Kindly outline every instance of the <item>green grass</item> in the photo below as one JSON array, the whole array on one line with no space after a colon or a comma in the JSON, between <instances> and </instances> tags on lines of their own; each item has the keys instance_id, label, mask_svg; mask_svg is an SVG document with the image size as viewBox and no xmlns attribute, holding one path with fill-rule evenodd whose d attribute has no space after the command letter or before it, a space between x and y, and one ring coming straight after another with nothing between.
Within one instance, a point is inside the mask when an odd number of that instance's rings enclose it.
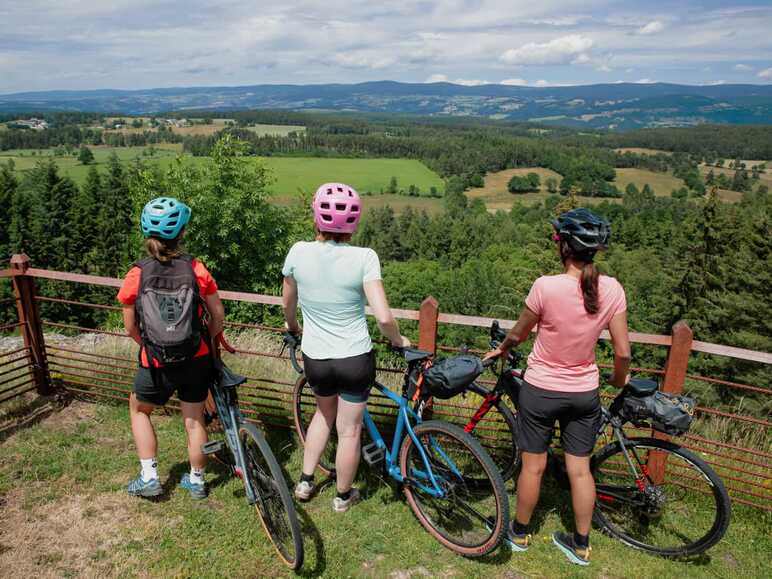
<instances>
[{"instance_id":1,"label":"green grass","mask_svg":"<svg viewBox=\"0 0 772 579\"><path fill-rule=\"evenodd\" d=\"M293 132L300 133L304 133L306 129L302 126L286 125L260 124L255 124L257 125L246 127L246 129L259 135L288 136L287 135Z\"/></svg>"},{"instance_id":2,"label":"green grass","mask_svg":"<svg viewBox=\"0 0 772 579\"><path fill-rule=\"evenodd\" d=\"M175 485L187 468L184 434L178 415L153 417L160 442L160 470L167 492L160 500L153 502L125 496L124 485L137 471L126 406L98 405L76 402L39 424L18 433L0 445L0 491L4 500L5 526L14 532L3 537L0 563L20 574L67 576L81 575L238 577L287 576L263 532L254 510L246 504L239 481L214 464L207 471L212 494L205 502L195 502ZM549 542L549 533L562 527L569 516L567 496L548 483L536 518L540 523L532 549L526 554L513 554L503 549L481 560L467 560L447 552L423 530L396 488L371 475L358 480L365 499L346 515L332 513L333 486L326 486L314 500L299 507L307 555L303 575L333 577L442 576L465 577L677 577L768 576L767 556L772 545L768 531L771 517L739 507L725 540L699 560L689 562L665 561L633 550L595 532L592 567L583 570L570 565ZM268 433L273 447L292 478L297 476L301 454L295 439L286 431L274 430Z\"/></svg>"},{"instance_id":3,"label":"green grass","mask_svg":"<svg viewBox=\"0 0 772 579\"><path fill-rule=\"evenodd\" d=\"M674 189L679 189L684 186L683 180L675 177L668 173L661 173L642 169L626 168L616 169L617 176L614 183L623 194L629 182L635 184L638 189L642 189L645 184L649 185L657 196L669 197L671 193Z\"/></svg>"},{"instance_id":4,"label":"green grass","mask_svg":"<svg viewBox=\"0 0 772 579\"><path fill-rule=\"evenodd\" d=\"M5 439L0 432L0 501L3 505L4 525L0 529L0 565L27 576L77 576L82 575L235 577L288 576L263 532L253 508L246 504L240 482L214 463L207 470L212 495L205 502L194 502L175 485L187 468L184 432L179 415L160 413L153 418L158 434L160 471L167 493L155 503L126 496L123 486L139 471L125 405L75 402L46 419ZM324 484L318 498L299 506L307 556L302 575L332 577L414 577L431 576L505 578L520 577L630 577L687 578L742 576L766 578L772 539L769 533L772 516L737 504L727 537L706 555L694 561L667 561L641 553L597 532L593 532L593 565L587 570L570 565L550 543L551 532L571 526L570 496L548 479L535 518L535 544L526 555L502 549L480 560L468 560L454 555L435 542L414 517L399 489L362 466L357 480L365 499L344 516L332 512L333 486ZM284 360L228 355L227 360L232 369L250 376L270 376L273 380L294 381L295 373ZM299 476L302 451L292 431L271 426L266 434L290 481ZM287 388L279 386L257 391L252 384L243 387L241 398L265 405L249 407L263 415L287 414ZM231 342L240 349L279 352L279 337L256 333L231 334ZM134 352L125 341L107 337L99 341L96 353L132 359ZM53 377L63 377L56 356L51 358ZM382 375L388 385L396 386L398 375ZM133 370L113 369L130 380ZM514 495L513 482L506 487ZM118 382L105 382L114 389Z\"/></svg>"}]
</instances>

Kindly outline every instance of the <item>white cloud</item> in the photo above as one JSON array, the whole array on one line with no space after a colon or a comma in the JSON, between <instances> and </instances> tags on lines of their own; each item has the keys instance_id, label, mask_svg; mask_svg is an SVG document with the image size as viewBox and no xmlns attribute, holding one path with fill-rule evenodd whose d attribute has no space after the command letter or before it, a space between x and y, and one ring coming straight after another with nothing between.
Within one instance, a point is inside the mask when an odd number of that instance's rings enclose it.
<instances>
[{"instance_id":1,"label":"white cloud","mask_svg":"<svg viewBox=\"0 0 772 579\"><path fill-rule=\"evenodd\" d=\"M589 61L588 51L593 47L594 41L590 38L577 33L557 38L545 43L530 42L516 49L509 49L500 56L500 60L508 64L521 65L547 65L577 63L585 63Z\"/></svg>"},{"instance_id":2,"label":"white cloud","mask_svg":"<svg viewBox=\"0 0 772 579\"><path fill-rule=\"evenodd\" d=\"M539 80L537 80L534 84L534 86L539 87L546 87L550 86L550 83L548 81L541 79Z\"/></svg>"},{"instance_id":3,"label":"white cloud","mask_svg":"<svg viewBox=\"0 0 772 579\"><path fill-rule=\"evenodd\" d=\"M508 79L504 79L499 83L503 85L514 86L524 86L528 85L528 81L524 79L520 78L512 78Z\"/></svg>"},{"instance_id":4,"label":"white cloud","mask_svg":"<svg viewBox=\"0 0 772 579\"><path fill-rule=\"evenodd\" d=\"M744 72L749 72L755 69L751 66L744 64L739 63L741 64L737 64L733 67L735 71Z\"/></svg>"},{"instance_id":5,"label":"white cloud","mask_svg":"<svg viewBox=\"0 0 772 579\"><path fill-rule=\"evenodd\" d=\"M612 72L614 69L612 67L605 63L600 65L594 70L601 72L607 72L605 73Z\"/></svg>"},{"instance_id":6,"label":"white cloud","mask_svg":"<svg viewBox=\"0 0 772 579\"><path fill-rule=\"evenodd\" d=\"M468 86L478 86L488 84L492 84L485 80L457 78L451 81L448 76L444 74L432 74L423 82L428 83L448 82L459 85Z\"/></svg>"},{"instance_id":7,"label":"white cloud","mask_svg":"<svg viewBox=\"0 0 772 579\"><path fill-rule=\"evenodd\" d=\"M664 30L665 26L663 22L659 20L654 20L649 22L638 30L637 33L641 35L648 35L655 34Z\"/></svg>"},{"instance_id":8,"label":"white cloud","mask_svg":"<svg viewBox=\"0 0 772 579\"><path fill-rule=\"evenodd\" d=\"M772 80L772 67L760 71L757 75L758 77L763 79Z\"/></svg>"},{"instance_id":9,"label":"white cloud","mask_svg":"<svg viewBox=\"0 0 772 579\"><path fill-rule=\"evenodd\" d=\"M716 86L725 84L727 82L724 80L715 80L707 83L706 84L710 86Z\"/></svg>"},{"instance_id":10,"label":"white cloud","mask_svg":"<svg viewBox=\"0 0 772 579\"><path fill-rule=\"evenodd\" d=\"M651 78L641 78L634 82L640 84L652 84L658 82L658 81L650 79Z\"/></svg>"}]
</instances>

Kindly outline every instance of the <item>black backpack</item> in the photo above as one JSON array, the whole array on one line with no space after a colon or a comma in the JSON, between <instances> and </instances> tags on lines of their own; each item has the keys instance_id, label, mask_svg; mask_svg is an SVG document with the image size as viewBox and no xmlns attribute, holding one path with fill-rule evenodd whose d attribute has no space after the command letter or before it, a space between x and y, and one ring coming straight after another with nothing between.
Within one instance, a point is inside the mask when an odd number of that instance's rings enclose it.
<instances>
[{"instance_id":1,"label":"black backpack","mask_svg":"<svg viewBox=\"0 0 772 579\"><path fill-rule=\"evenodd\" d=\"M201 314L204 305L200 295L197 279L192 264L192 256L184 255L164 263L150 256L134 264L142 270L135 307L142 344L145 349L150 367L153 368L152 360L156 360L165 366L180 364L190 361L199 350L205 329Z\"/></svg>"}]
</instances>

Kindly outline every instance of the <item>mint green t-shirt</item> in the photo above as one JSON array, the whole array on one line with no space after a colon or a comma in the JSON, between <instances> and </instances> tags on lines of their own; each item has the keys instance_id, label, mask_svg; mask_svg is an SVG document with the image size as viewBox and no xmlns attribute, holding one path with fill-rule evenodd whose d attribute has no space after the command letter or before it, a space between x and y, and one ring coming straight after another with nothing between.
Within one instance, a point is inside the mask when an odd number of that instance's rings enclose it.
<instances>
[{"instance_id":1,"label":"mint green t-shirt","mask_svg":"<svg viewBox=\"0 0 772 579\"><path fill-rule=\"evenodd\" d=\"M365 282L382 279L378 255L373 250L330 241L315 242L299 242L292 246L286 258L282 271L285 277L293 277L297 283L299 303L303 316L302 351L312 359L337 359L360 355L369 352L372 348L365 315L366 299L363 286Z\"/></svg>"}]
</instances>

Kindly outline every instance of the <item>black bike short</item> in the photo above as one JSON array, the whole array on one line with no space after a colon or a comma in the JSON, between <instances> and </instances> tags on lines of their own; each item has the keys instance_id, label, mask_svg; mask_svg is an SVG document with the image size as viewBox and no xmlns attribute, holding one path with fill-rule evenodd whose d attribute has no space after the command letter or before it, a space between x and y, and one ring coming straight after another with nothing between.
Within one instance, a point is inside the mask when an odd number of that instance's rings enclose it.
<instances>
[{"instance_id":1,"label":"black bike short","mask_svg":"<svg viewBox=\"0 0 772 579\"><path fill-rule=\"evenodd\" d=\"M374 351L363 354L339 359L312 359L303 353L304 372L313 391L317 396L324 397L338 395L343 399L349 402L356 403L366 402L376 378L375 360Z\"/></svg>"},{"instance_id":2,"label":"black bike short","mask_svg":"<svg viewBox=\"0 0 772 579\"><path fill-rule=\"evenodd\" d=\"M532 453L545 453L549 447L554 434L555 423L559 422L562 447L566 453L576 456L589 456L593 452L601 419L601 405L598 389L576 393L547 390L523 382L518 398L518 423L517 443L520 450Z\"/></svg>"},{"instance_id":3,"label":"black bike short","mask_svg":"<svg viewBox=\"0 0 772 579\"><path fill-rule=\"evenodd\" d=\"M133 390L138 400L160 406L164 405L176 391L181 402L197 403L202 402L207 398L208 390L214 375L213 365L210 356L200 356L181 366L155 368L152 372L149 368L139 367L134 380Z\"/></svg>"}]
</instances>

